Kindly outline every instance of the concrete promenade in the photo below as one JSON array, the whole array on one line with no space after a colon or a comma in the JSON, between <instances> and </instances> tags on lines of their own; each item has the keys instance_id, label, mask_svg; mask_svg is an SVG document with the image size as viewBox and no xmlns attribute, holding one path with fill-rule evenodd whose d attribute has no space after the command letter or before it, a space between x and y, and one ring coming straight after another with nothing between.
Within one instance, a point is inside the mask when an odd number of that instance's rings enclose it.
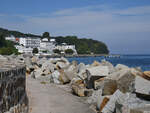
<instances>
[{"instance_id":1,"label":"concrete promenade","mask_svg":"<svg viewBox=\"0 0 150 113\"><path fill-rule=\"evenodd\" d=\"M65 91L57 86L53 84L41 84L40 81L32 79L33 78L27 77L27 81L26 82L27 86L27 90L29 99L29 106L30 106L29 110L30 112L28 113L93 113L93 111L88 107L90 106L86 104L81 101L80 98L73 95Z\"/></svg>"}]
</instances>

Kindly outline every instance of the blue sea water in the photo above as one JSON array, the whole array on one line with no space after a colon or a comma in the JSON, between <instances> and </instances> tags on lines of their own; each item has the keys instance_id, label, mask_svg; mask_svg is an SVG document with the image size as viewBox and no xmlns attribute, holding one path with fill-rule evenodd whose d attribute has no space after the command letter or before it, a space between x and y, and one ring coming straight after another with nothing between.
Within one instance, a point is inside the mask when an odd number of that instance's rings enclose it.
<instances>
[{"instance_id":1,"label":"blue sea water","mask_svg":"<svg viewBox=\"0 0 150 113\"><path fill-rule=\"evenodd\" d=\"M150 55L121 55L119 58L115 57L116 58L112 57L108 58L102 57L78 57L68 58L68 59L71 63L74 59L75 60L79 63L82 62L86 64L92 64L95 60L100 62L103 58L104 59L107 61L111 62L114 66L118 64L122 64L126 65L130 67L141 67L141 68L143 71L150 70Z\"/></svg>"}]
</instances>

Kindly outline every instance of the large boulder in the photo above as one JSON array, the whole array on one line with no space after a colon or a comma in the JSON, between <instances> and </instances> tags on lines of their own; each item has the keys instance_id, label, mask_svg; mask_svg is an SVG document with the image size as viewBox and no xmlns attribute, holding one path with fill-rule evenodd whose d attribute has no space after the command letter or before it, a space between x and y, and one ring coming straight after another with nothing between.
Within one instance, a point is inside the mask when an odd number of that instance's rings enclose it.
<instances>
[{"instance_id":1,"label":"large boulder","mask_svg":"<svg viewBox=\"0 0 150 113\"><path fill-rule=\"evenodd\" d=\"M102 90L100 89L98 90L93 91L93 92L92 96L88 97L87 102L89 104L96 104L98 107L102 97Z\"/></svg>"},{"instance_id":2,"label":"large boulder","mask_svg":"<svg viewBox=\"0 0 150 113\"><path fill-rule=\"evenodd\" d=\"M54 72L55 68L55 65L48 61L43 63L41 68L45 74L49 74L53 72Z\"/></svg>"},{"instance_id":3,"label":"large boulder","mask_svg":"<svg viewBox=\"0 0 150 113\"><path fill-rule=\"evenodd\" d=\"M38 78L42 76L43 72L41 68L40 68L36 70L34 70L34 74L35 78Z\"/></svg>"},{"instance_id":4,"label":"large boulder","mask_svg":"<svg viewBox=\"0 0 150 113\"><path fill-rule=\"evenodd\" d=\"M129 92L134 92L135 90L134 85L135 81L135 77L137 77L133 74L132 74L130 69L123 69L121 70L111 77L112 79L117 81L117 83L118 89L124 93Z\"/></svg>"},{"instance_id":5,"label":"large boulder","mask_svg":"<svg viewBox=\"0 0 150 113\"><path fill-rule=\"evenodd\" d=\"M31 58L32 64L36 64L39 59L37 56L34 56Z\"/></svg>"},{"instance_id":6,"label":"large boulder","mask_svg":"<svg viewBox=\"0 0 150 113\"><path fill-rule=\"evenodd\" d=\"M70 80L62 68L61 70L59 70L60 75L59 76L59 81L63 84L69 83L70 81Z\"/></svg>"},{"instance_id":7,"label":"large boulder","mask_svg":"<svg viewBox=\"0 0 150 113\"><path fill-rule=\"evenodd\" d=\"M87 76L87 71L85 70L81 70L78 74L77 76L81 79L83 80L87 79L88 75Z\"/></svg>"},{"instance_id":8,"label":"large boulder","mask_svg":"<svg viewBox=\"0 0 150 113\"><path fill-rule=\"evenodd\" d=\"M115 109L116 113L148 113L150 107L149 103L150 105L150 102L149 101L145 101L136 97L136 95L131 93L127 93L126 95L127 95L124 101L121 103L116 102L115 104L116 108Z\"/></svg>"},{"instance_id":9,"label":"large boulder","mask_svg":"<svg viewBox=\"0 0 150 113\"><path fill-rule=\"evenodd\" d=\"M148 106L142 107L131 109L130 110L131 113L150 113L150 105L146 105Z\"/></svg>"},{"instance_id":10,"label":"large boulder","mask_svg":"<svg viewBox=\"0 0 150 113\"><path fill-rule=\"evenodd\" d=\"M92 95L93 91L94 90L91 90L87 89L85 83L84 85L84 81L77 77L75 78L71 81L71 85L73 93L81 97L90 96Z\"/></svg>"},{"instance_id":11,"label":"large boulder","mask_svg":"<svg viewBox=\"0 0 150 113\"><path fill-rule=\"evenodd\" d=\"M104 78L103 84L102 87L102 95L111 95L117 90L118 84L117 86L117 82L118 81L107 78Z\"/></svg>"},{"instance_id":12,"label":"large boulder","mask_svg":"<svg viewBox=\"0 0 150 113\"><path fill-rule=\"evenodd\" d=\"M101 64L99 63L101 62L95 61L90 65L93 66L100 66Z\"/></svg>"},{"instance_id":13,"label":"large boulder","mask_svg":"<svg viewBox=\"0 0 150 113\"><path fill-rule=\"evenodd\" d=\"M51 74L51 82L58 84L62 83L59 81L60 72L57 70L55 71Z\"/></svg>"},{"instance_id":14,"label":"large boulder","mask_svg":"<svg viewBox=\"0 0 150 113\"><path fill-rule=\"evenodd\" d=\"M110 97L109 102L108 100L105 106L104 105L102 110L101 108L101 112L104 113L114 113L116 105L115 107L115 104L116 102L120 104L122 104L125 100L127 96L128 95L124 94L119 90L118 90Z\"/></svg>"},{"instance_id":15,"label":"large boulder","mask_svg":"<svg viewBox=\"0 0 150 113\"><path fill-rule=\"evenodd\" d=\"M47 58L45 57L42 58L37 61L37 64L40 66L42 66L43 63L47 62Z\"/></svg>"},{"instance_id":16,"label":"large boulder","mask_svg":"<svg viewBox=\"0 0 150 113\"><path fill-rule=\"evenodd\" d=\"M56 63L56 67L58 67L58 69L63 69L69 66L68 65L68 64L64 62L59 61Z\"/></svg>"},{"instance_id":17,"label":"large boulder","mask_svg":"<svg viewBox=\"0 0 150 113\"><path fill-rule=\"evenodd\" d=\"M78 68L78 73L79 73L84 70L86 70L86 65L84 63L80 63L77 68Z\"/></svg>"},{"instance_id":18,"label":"large boulder","mask_svg":"<svg viewBox=\"0 0 150 113\"><path fill-rule=\"evenodd\" d=\"M101 98L99 98L99 100L97 104L97 108L101 113L103 109L106 105L110 99L110 97L106 96L101 96Z\"/></svg>"},{"instance_id":19,"label":"large boulder","mask_svg":"<svg viewBox=\"0 0 150 113\"><path fill-rule=\"evenodd\" d=\"M105 60L102 60L101 63L102 66L107 66L109 70L109 74L110 74L116 71L115 67L109 62Z\"/></svg>"},{"instance_id":20,"label":"large boulder","mask_svg":"<svg viewBox=\"0 0 150 113\"><path fill-rule=\"evenodd\" d=\"M135 81L135 91L137 94L137 96L141 98L150 100L150 81L146 79L139 76L136 76Z\"/></svg>"},{"instance_id":21,"label":"large boulder","mask_svg":"<svg viewBox=\"0 0 150 113\"><path fill-rule=\"evenodd\" d=\"M127 69L129 69L129 67L125 65L121 64L118 64L114 67L118 70Z\"/></svg>"},{"instance_id":22,"label":"large boulder","mask_svg":"<svg viewBox=\"0 0 150 113\"><path fill-rule=\"evenodd\" d=\"M146 71L143 73L143 77L148 80L150 80L150 71Z\"/></svg>"},{"instance_id":23,"label":"large boulder","mask_svg":"<svg viewBox=\"0 0 150 113\"><path fill-rule=\"evenodd\" d=\"M64 71L65 75L67 76L69 80L71 80L77 76L77 67L73 65L71 65L66 69Z\"/></svg>"},{"instance_id":24,"label":"large boulder","mask_svg":"<svg viewBox=\"0 0 150 113\"><path fill-rule=\"evenodd\" d=\"M95 80L97 80L106 76L109 74L109 70L107 66L97 66L95 67L87 68L86 72L87 78L86 77L85 81L87 85L88 90L89 89L94 88L94 84Z\"/></svg>"},{"instance_id":25,"label":"large boulder","mask_svg":"<svg viewBox=\"0 0 150 113\"><path fill-rule=\"evenodd\" d=\"M70 64L68 60L66 58L62 57L60 58L53 58L49 59L51 63L56 64L58 62L62 62L69 65Z\"/></svg>"},{"instance_id":26,"label":"large boulder","mask_svg":"<svg viewBox=\"0 0 150 113\"><path fill-rule=\"evenodd\" d=\"M101 78L95 81L94 84L94 88L97 89L101 89L102 90L102 94L103 96L107 95L111 95L117 90L118 86L117 85L117 81L112 79L108 77L103 77L105 78Z\"/></svg>"},{"instance_id":27,"label":"large boulder","mask_svg":"<svg viewBox=\"0 0 150 113\"><path fill-rule=\"evenodd\" d=\"M102 89L103 85L104 85L104 81L105 77L104 77L102 78L101 78L97 80L94 81L94 88L95 90Z\"/></svg>"},{"instance_id":28,"label":"large boulder","mask_svg":"<svg viewBox=\"0 0 150 113\"><path fill-rule=\"evenodd\" d=\"M85 92L86 88L85 88L84 84L80 84L78 85L72 85L72 89L73 93L81 97L84 97L85 96Z\"/></svg>"},{"instance_id":29,"label":"large boulder","mask_svg":"<svg viewBox=\"0 0 150 113\"><path fill-rule=\"evenodd\" d=\"M25 59L25 63L27 67L31 67L32 65L31 58L30 57L26 57Z\"/></svg>"},{"instance_id":30,"label":"large boulder","mask_svg":"<svg viewBox=\"0 0 150 113\"><path fill-rule=\"evenodd\" d=\"M77 78L73 78L71 82L71 85L73 93L81 97L84 97L85 96L84 91L85 93L85 85L83 81L84 80L80 80L82 79L75 77Z\"/></svg>"},{"instance_id":31,"label":"large boulder","mask_svg":"<svg viewBox=\"0 0 150 113\"><path fill-rule=\"evenodd\" d=\"M109 68L106 66L97 66L95 67L91 67L87 68L87 72L88 70L89 72L92 76L107 76L109 73Z\"/></svg>"}]
</instances>

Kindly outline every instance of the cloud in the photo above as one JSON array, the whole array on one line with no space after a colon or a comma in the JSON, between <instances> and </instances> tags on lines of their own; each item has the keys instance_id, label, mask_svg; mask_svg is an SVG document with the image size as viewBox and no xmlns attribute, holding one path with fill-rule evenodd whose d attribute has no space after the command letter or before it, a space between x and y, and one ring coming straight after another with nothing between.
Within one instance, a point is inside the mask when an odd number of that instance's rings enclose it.
<instances>
[{"instance_id":1,"label":"cloud","mask_svg":"<svg viewBox=\"0 0 150 113\"><path fill-rule=\"evenodd\" d=\"M110 7L103 5L98 5L96 6L90 6L79 8L63 9L65 10L56 11L52 13L48 14L32 15L6 15L0 14L0 26L5 27L3 28L13 29L25 32L30 32L39 34L45 31L49 31L53 35L76 35L80 37L87 37L95 39L104 41L108 44L111 51L112 52L127 52L129 53L138 52L140 49L142 53L142 49L138 47L139 46L132 42L134 41L138 43L142 42L144 43L144 42L148 40L150 41L149 37L150 35L150 16L149 9L150 11L150 6L144 6L132 7L123 9L119 9ZM144 40L137 40L139 39L143 38L142 39ZM144 50L148 52L150 50ZM133 49L128 49L131 48Z\"/></svg>"}]
</instances>

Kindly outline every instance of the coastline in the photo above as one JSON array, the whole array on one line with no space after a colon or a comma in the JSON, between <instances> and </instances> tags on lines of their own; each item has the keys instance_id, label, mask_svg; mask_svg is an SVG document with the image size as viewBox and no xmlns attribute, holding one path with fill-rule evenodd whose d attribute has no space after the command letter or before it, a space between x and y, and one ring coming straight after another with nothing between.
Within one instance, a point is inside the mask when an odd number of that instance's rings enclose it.
<instances>
[{"instance_id":1,"label":"coastline","mask_svg":"<svg viewBox=\"0 0 150 113\"><path fill-rule=\"evenodd\" d=\"M79 54L77 55L39 55L40 58L44 57L53 58L58 58L63 57L67 58L78 57L111 57L120 58L120 55L118 54Z\"/></svg>"}]
</instances>

